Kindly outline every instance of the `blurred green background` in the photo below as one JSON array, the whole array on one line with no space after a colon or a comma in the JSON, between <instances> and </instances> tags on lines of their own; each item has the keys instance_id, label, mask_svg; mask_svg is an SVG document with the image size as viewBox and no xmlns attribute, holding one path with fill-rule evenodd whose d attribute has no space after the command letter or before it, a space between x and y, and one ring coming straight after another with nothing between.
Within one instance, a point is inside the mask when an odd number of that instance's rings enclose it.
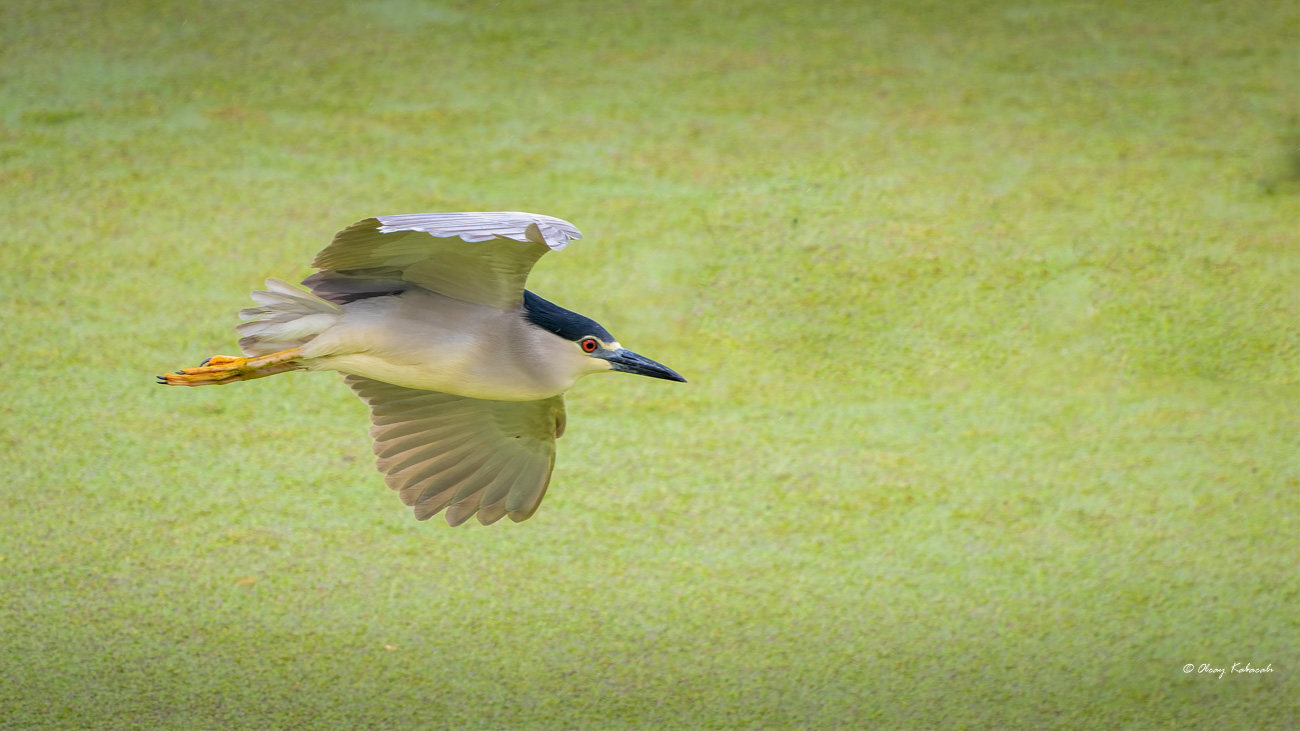
<instances>
[{"instance_id":1,"label":"blurred green background","mask_svg":"<svg viewBox=\"0 0 1300 731\"><path fill-rule=\"evenodd\" d=\"M0 728L1300 728L1300 4L1279 2L440 2L7 2L0 5L0 482ZM530 288L603 323L627 346L680 370L688 385L617 376L587 378L569 393L569 424L550 494L532 521L488 528L416 522L372 467L365 409L332 374L297 374L217 389L159 389L152 376L234 349L236 313L265 276L300 278L333 232L367 215L452 210L530 210L572 220L587 238L537 267Z\"/></svg>"}]
</instances>

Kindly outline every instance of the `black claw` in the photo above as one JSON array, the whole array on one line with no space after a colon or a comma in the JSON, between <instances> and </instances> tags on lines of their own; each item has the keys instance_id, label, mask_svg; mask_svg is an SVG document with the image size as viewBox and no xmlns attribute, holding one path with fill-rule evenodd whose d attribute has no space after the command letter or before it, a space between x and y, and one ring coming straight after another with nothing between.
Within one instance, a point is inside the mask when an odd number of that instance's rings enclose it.
<instances>
[{"instance_id":1,"label":"black claw","mask_svg":"<svg viewBox=\"0 0 1300 731\"><path fill-rule=\"evenodd\" d=\"M198 366L200 367L204 367L208 365L208 364L211 360L211 358L207 358Z\"/></svg>"},{"instance_id":2,"label":"black claw","mask_svg":"<svg viewBox=\"0 0 1300 731\"><path fill-rule=\"evenodd\" d=\"M183 372L185 371L178 371L174 373L177 375L187 375Z\"/></svg>"}]
</instances>

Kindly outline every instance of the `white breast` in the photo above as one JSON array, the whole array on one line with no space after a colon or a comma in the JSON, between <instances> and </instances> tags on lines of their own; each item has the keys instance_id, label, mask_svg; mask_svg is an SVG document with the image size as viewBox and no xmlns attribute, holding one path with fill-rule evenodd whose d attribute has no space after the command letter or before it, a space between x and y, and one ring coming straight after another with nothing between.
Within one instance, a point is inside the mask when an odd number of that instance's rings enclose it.
<instances>
[{"instance_id":1,"label":"white breast","mask_svg":"<svg viewBox=\"0 0 1300 731\"><path fill-rule=\"evenodd\" d=\"M504 312L493 307L460 301L420 289L412 289L400 296L366 299L345 306L339 322L303 348L304 364L313 370L334 370L411 388L449 393L475 398L518 401L548 398L567 390L580 375L573 358L584 359L568 341L525 325L520 313Z\"/></svg>"}]
</instances>

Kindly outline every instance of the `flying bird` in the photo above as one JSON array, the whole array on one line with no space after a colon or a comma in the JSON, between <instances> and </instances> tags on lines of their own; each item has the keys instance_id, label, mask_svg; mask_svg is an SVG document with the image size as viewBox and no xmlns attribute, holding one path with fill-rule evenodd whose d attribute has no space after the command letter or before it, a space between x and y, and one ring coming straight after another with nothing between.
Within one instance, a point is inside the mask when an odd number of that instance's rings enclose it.
<instances>
[{"instance_id":1,"label":"flying bird","mask_svg":"<svg viewBox=\"0 0 1300 731\"><path fill-rule=\"evenodd\" d=\"M373 447L386 482L421 521L443 511L453 527L475 516L485 526L507 516L518 523L534 515L547 489L555 462L556 442L566 428L563 393L584 375L614 371L685 382L674 370L626 349L598 322L554 304L525 289L527 275L541 256L582 237L576 226L555 217L517 212L467 212L380 216L364 219L339 232L311 264L319 271L302 281L310 292L273 278L251 296L258 306L240 311L241 357L212 356L200 366L159 377L159 383L176 386L220 385L300 370L333 370L345 374L345 383L371 408Z\"/></svg>"}]
</instances>

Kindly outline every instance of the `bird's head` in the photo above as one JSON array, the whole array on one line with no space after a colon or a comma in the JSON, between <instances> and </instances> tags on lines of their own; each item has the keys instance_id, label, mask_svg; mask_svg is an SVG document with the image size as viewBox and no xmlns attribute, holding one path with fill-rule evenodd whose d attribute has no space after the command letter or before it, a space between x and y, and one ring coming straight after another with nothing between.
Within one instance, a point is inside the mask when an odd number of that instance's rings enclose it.
<instances>
[{"instance_id":1,"label":"bird's head","mask_svg":"<svg viewBox=\"0 0 1300 731\"><path fill-rule=\"evenodd\" d=\"M531 323L572 343L575 355L585 360L576 361L585 373L608 371L624 372L672 381L685 382L684 378L670 368L622 347L606 329L592 319L557 306L526 290L524 301L525 314Z\"/></svg>"}]
</instances>

